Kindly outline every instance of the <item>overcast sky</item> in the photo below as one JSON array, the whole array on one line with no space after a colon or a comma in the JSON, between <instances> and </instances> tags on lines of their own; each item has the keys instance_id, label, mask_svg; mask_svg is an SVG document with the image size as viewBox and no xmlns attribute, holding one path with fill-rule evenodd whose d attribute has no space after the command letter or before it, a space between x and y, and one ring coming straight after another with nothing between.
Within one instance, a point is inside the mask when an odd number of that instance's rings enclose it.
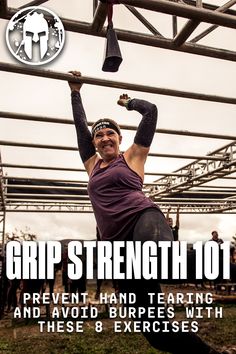
<instances>
[{"instance_id":1,"label":"overcast sky","mask_svg":"<svg viewBox=\"0 0 236 354\"><path fill-rule=\"evenodd\" d=\"M64 48L58 58L41 68L63 72L78 69L86 76L95 77L172 89L183 90L224 96L235 97L236 87L236 71L234 62L143 46L119 41L123 59L118 73L105 73L101 70L103 62L105 39L67 32ZM70 100L70 92L66 82L2 72L0 72L0 110L26 114L41 115L72 120ZM236 135L236 109L234 105L215 103L128 91L129 96L146 99L156 104L159 111L158 127L163 128L231 135ZM92 214L7 213L6 230L23 229L27 226L42 239L83 238L95 238L95 222ZM0 139L4 140L44 144L76 146L75 128L71 126L3 119L0 116ZM81 92L88 120L94 121L102 117L110 117L122 124L137 125L140 119L138 113L126 111L116 104L118 96L123 92L117 89L84 85ZM218 230L221 237L230 240L236 232L235 215L181 215L180 239L192 242L196 240L208 240L213 229ZM76 152L69 152L19 148L2 146L1 151L3 163L13 163L83 168L79 156ZM174 154L204 155L227 144L226 140L195 138L157 134L151 147L151 152ZM72 0L65 2L49 1L42 5L55 12L58 16L88 22L92 22L92 0ZM79 180L88 180L85 173L69 173L53 171L16 170L4 168L4 173L13 176ZM236 51L235 30L224 28L219 28L203 39L200 43ZM123 5L116 5L114 9L114 27L145 33L150 33ZM148 158L146 171L171 172L189 163L191 160L155 158ZM140 10L164 36L171 37L171 16ZM5 32L8 21L0 20L0 31L1 41L0 62L24 65L16 61L7 49L5 42ZM133 133L124 132L121 150L125 149L132 143ZM26 1L8 0L9 7L17 7L23 5ZM194 32L194 36L210 25L202 25ZM208 3L223 5L225 1L209 1ZM180 28L187 21L182 19L178 23ZM150 183L154 179L149 177L145 181ZM235 181L231 180L227 185L235 185Z\"/></svg>"}]
</instances>

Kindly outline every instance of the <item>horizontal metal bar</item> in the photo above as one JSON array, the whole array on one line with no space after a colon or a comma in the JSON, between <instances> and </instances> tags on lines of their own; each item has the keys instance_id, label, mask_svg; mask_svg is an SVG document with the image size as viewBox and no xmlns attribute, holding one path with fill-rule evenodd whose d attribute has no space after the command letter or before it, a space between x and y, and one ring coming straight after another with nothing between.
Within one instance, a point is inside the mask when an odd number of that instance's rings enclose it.
<instances>
[{"instance_id":1,"label":"horizontal metal bar","mask_svg":"<svg viewBox=\"0 0 236 354\"><path fill-rule=\"evenodd\" d=\"M15 210L10 207L8 208L7 212L16 213L20 212L37 213L93 213L92 209L87 208L82 206L81 207L77 206L77 207L73 206L69 207L55 206L56 210L51 208L54 208L50 206L49 209L39 209L39 207L35 207L38 209L32 209L33 207L28 206L22 207L24 206L15 206ZM214 214L218 213L230 214L234 214L236 213L235 208L235 206L231 206L223 209L222 208L221 206L214 206L215 209L213 209L213 206L205 206L207 207L199 206L185 206L183 211L183 209L179 210L181 214L196 214L196 212L199 214ZM163 212L167 212L167 210L168 204L165 208L164 204L162 207Z\"/></svg>"},{"instance_id":2,"label":"horizontal metal bar","mask_svg":"<svg viewBox=\"0 0 236 354\"><path fill-rule=\"evenodd\" d=\"M74 78L71 74L39 69L31 68L5 63L0 62L0 70L4 71L11 72L28 75L43 77L50 79L64 80L65 81L79 82L87 84L123 89L137 91L146 92L156 94L186 98L208 101L224 103L232 104L236 104L236 98L212 95L182 91L155 87L137 84L126 83L122 82L95 78L82 76L78 79Z\"/></svg>"},{"instance_id":3,"label":"horizontal metal bar","mask_svg":"<svg viewBox=\"0 0 236 354\"><path fill-rule=\"evenodd\" d=\"M207 208L210 206L215 206L220 207L227 206L227 207L229 206L225 203L221 203L207 202L201 203L203 202L195 202L193 203L188 205L185 203L183 203L185 207L193 207L193 205L196 207ZM161 200L157 203L162 206L162 205L166 205L166 202L162 202ZM179 205L181 209L181 202Z\"/></svg>"},{"instance_id":4,"label":"horizontal metal bar","mask_svg":"<svg viewBox=\"0 0 236 354\"><path fill-rule=\"evenodd\" d=\"M70 119L65 119L55 118L44 116L39 116L24 114L12 112L0 111L0 118L12 119L19 120L23 120L37 122L49 123L62 124L74 125L74 121Z\"/></svg>"},{"instance_id":5,"label":"horizontal metal bar","mask_svg":"<svg viewBox=\"0 0 236 354\"><path fill-rule=\"evenodd\" d=\"M63 124L74 125L74 121L67 119L55 118L43 116L36 116L32 115L22 114L11 112L0 111L0 118L13 119L39 122L48 123ZM181 130L165 129L157 128L155 133L166 134L185 136L191 136L196 137L209 138L227 140L236 140L236 136L231 135L215 134L199 132L194 132L185 130ZM129 125L124 125L120 124L120 128L125 130L132 131L136 131L137 127ZM91 127L94 122L89 121L88 124Z\"/></svg>"},{"instance_id":6,"label":"horizontal metal bar","mask_svg":"<svg viewBox=\"0 0 236 354\"><path fill-rule=\"evenodd\" d=\"M236 61L235 52L229 50L223 49L219 49L206 46L202 45L197 45L189 43L184 45L180 47L176 47L171 39L162 38L158 36L144 34L137 32L127 31L119 29L115 29L119 40L133 43L142 44L146 46L160 47L161 48L177 51L206 56L221 59L227 60ZM103 29L100 33L92 33L90 28L90 24L88 23L73 21L67 19L63 19L63 23L65 27L65 29L69 31L91 35L95 35L101 37L106 37L106 30Z\"/></svg>"},{"instance_id":7,"label":"horizontal metal bar","mask_svg":"<svg viewBox=\"0 0 236 354\"><path fill-rule=\"evenodd\" d=\"M53 182L57 183L59 182L63 184L71 183L85 185L89 182L88 181L76 180L72 180L58 179L42 178L28 177L24 178L26 177L12 176L8 175L3 178L3 179L8 180L12 180L12 179L17 181L18 180L34 181L47 182Z\"/></svg>"},{"instance_id":8,"label":"horizontal metal bar","mask_svg":"<svg viewBox=\"0 0 236 354\"><path fill-rule=\"evenodd\" d=\"M169 14L200 21L201 22L205 22L218 25L232 28L236 28L236 18L233 16L228 14L224 14L209 10L190 6L177 3L171 1L159 0L120 0L120 3L127 5L131 5L135 7L139 7L148 10Z\"/></svg>"},{"instance_id":9,"label":"horizontal metal bar","mask_svg":"<svg viewBox=\"0 0 236 354\"><path fill-rule=\"evenodd\" d=\"M212 198L211 195L208 199L208 197L200 198L189 198L181 197L176 197L173 195L174 196L166 197L161 198L163 199L158 199L157 203L161 202L170 203L174 202L175 203L181 202L183 203L190 202L188 203L201 202L209 202L207 201L216 202L220 202L222 203L231 201L236 202L236 197L235 199L217 198ZM154 199L155 201L155 198Z\"/></svg>"},{"instance_id":10,"label":"horizontal metal bar","mask_svg":"<svg viewBox=\"0 0 236 354\"><path fill-rule=\"evenodd\" d=\"M165 49L170 50L199 55L225 60L236 61L235 56L236 52L234 51L223 49L213 48L205 45L201 45L192 43L187 43L179 47L175 46L172 39L163 38L161 37L147 34L143 34L138 32L127 31L119 29L115 29L119 40L127 42L139 44L147 46L157 47ZM81 33L89 35L93 35L101 37L105 37L106 33L104 29L98 33L93 33L90 29L89 24L67 20L64 19L63 23L66 30L78 33Z\"/></svg>"},{"instance_id":11,"label":"horizontal metal bar","mask_svg":"<svg viewBox=\"0 0 236 354\"><path fill-rule=\"evenodd\" d=\"M51 203L56 204L60 204L64 205L69 204L79 205L81 204L83 206L91 206L91 203L86 200L68 200L70 199L64 200L59 200L58 202L54 200L50 199L39 199L31 200L33 199L28 199L20 198L22 199L16 198L7 198L6 200L8 204L13 202L17 204L18 203L24 203L33 204L35 203L43 205L44 203L48 205L49 204Z\"/></svg>"},{"instance_id":12,"label":"horizontal metal bar","mask_svg":"<svg viewBox=\"0 0 236 354\"><path fill-rule=\"evenodd\" d=\"M86 205L78 204L67 204L51 203L44 204L36 203L19 204L17 203L11 203L10 202L9 207L13 208L14 207L23 207L28 208L32 207L39 208L51 208L55 207L60 208L91 208L91 205Z\"/></svg>"},{"instance_id":13,"label":"horizontal metal bar","mask_svg":"<svg viewBox=\"0 0 236 354\"><path fill-rule=\"evenodd\" d=\"M195 190L189 190L185 191L181 191L181 193L192 194L197 194L195 195L201 194L205 194L209 195L212 194L217 195L215 194L220 195L235 195L235 192L233 191L216 191L212 192L214 191L209 192L211 191ZM175 192L178 193L178 191ZM179 189L181 189L180 187Z\"/></svg>"},{"instance_id":14,"label":"horizontal metal bar","mask_svg":"<svg viewBox=\"0 0 236 354\"><path fill-rule=\"evenodd\" d=\"M236 192L236 187L231 187L227 186L221 187L223 186L213 186L201 185L201 188L208 189L209 189L209 193L210 193L214 194L214 190L225 191L227 194L227 190L231 190L229 189L235 190L235 194ZM144 183L145 186L167 186L168 184L168 182L152 182L148 183ZM195 186L191 187L194 188L194 187ZM193 191L195 190L193 189L192 189ZM187 181L186 184L188 183ZM187 191L186 192L187 194Z\"/></svg>"},{"instance_id":15,"label":"horizontal metal bar","mask_svg":"<svg viewBox=\"0 0 236 354\"><path fill-rule=\"evenodd\" d=\"M228 199L230 200L220 198L216 199L217 198L178 198L174 199L173 197L171 198L164 198L157 201L156 204L171 204L169 205L176 204L182 205L204 204L208 205L209 204L220 205L218 204L224 205L236 202L236 199ZM35 200L20 198L22 199L12 198L7 198L6 201L7 203L12 205L13 202L17 204L28 203L28 205L31 204L35 205L35 203L39 205L47 204L46 205L52 204L56 205L57 204L65 205L69 204L70 205L75 204L73 205L91 206L91 203L89 203L85 200L70 200L68 199L64 201L65 200L60 200L57 202L51 199L39 199Z\"/></svg>"},{"instance_id":16,"label":"horizontal metal bar","mask_svg":"<svg viewBox=\"0 0 236 354\"><path fill-rule=\"evenodd\" d=\"M200 23L202 21L190 20L185 24L185 25L183 28L174 39L173 42L176 46L181 46L187 39L197 27ZM236 2L235 0L231 0L222 6L219 7L214 11L218 12L222 12L226 11L229 7L233 6ZM191 41L191 43L195 42L197 41Z\"/></svg>"},{"instance_id":17,"label":"horizontal metal bar","mask_svg":"<svg viewBox=\"0 0 236 354\"><path fill-rule=\"evenodd\" d=\"M6 141L0 140L0 145L6 146L23 147L31 148L48 149L62 150L69 151L78 151L78 148L74 147L63 146L57 145L59 146L49 145L40 144L26 143L16 142L10 141ZM169 154L153 153L149 153L148 156L153 157L160 157L173 158L192 159L207 160L224 161L226 157L206 156L200 156L192 155L194 156L189 155Z\"/></svg>"},{"instance_id":18,"label":"horizontal metal bar","mask_svg":"<svg viewBox=\"0 0 236 354\"><path fill-rule=\"evenodd\" d=\"M164 129L157 129L157 131L158 133L175 135L186 136L198 137L214 139L231 140L236 140L236 136L230 135L216 134L208 133L198 132L183 130Z\"/></svg>"},{"instance_id":19,"label":"horizontal metal bar","mask_svg":"<svg viewBox=\"0 0 236 354\"><path fill-rule=\"evenodd\" d=\"M39 178L25 178L17 176L6 176L3 180L7 181L2 185L9 188L38 188L38 187L42 188L46 188L46 187L50 189L61 188L59 189L70 188L77 189L81 187L87 187L88 181L72 180L51 179ZM61 185L59 186L49 185L51 186L45 185L36 185L31 186L28 184L21 185L11 184L13 183L9 184L8 185L8 180L16 180L14 181L20 180L20 181L24 180L30 183L31 182L50 182L61 183ZM236 192L236 187L232 186L215 186L201 185L201 188L208 189L234 189ZM145 182L144 185L147 186L155 186L166 185L166 183L154 182ZM68 183L78 184L77 188L75 187L76 186L72 187L67 186Z\"/></svg>"},{"instance_id":20,"label":"horizontal metal bar","mask_svg":"<svg viewBox=\"0 0 236 354\"><path fill-rule=\"evenodd\" d=\"M183 52L215 58L221 59L225 60L236 61L236 52L224 49L219 49L206 46L193 44L191 43L185 44L180 47L176 47L171 39L167 39L152 35L144 34L137 32L128 31L124 30L116 29L116 33L118 37L118 39L127 42L142 44L146 46L150 46L162 48L177 51ZM106 29L104 29L100 32L93 32L91 29L91 24L89 23L70 20L61 18L61 19L66 30L68 31L101 37L106 37ZM7 14L8 15L2 18L9 19L17 12L17 9L9 9Z\"/></svg>"},{"instance_id":21,"label":"horizontal metal bar","mask_svg":"<svg viewBox=\"0 0 236 354\"><path fill-rule=\"evenodd\" d=\"M91 204L85 201L67 200L43 200L37 199L39 200L21 199L9 199L7 205L9 207L13 206L22 207L36 206L47 207L53 205L59 207L70 207L74 206L76 207L91 208ZM182 208L191 207L189 208L202 206L202 208L207 207L212 205L216 206L227 207L236 207L236 199L231 202L227 203L223 201L219 201L219 202L207 200L207 204L206 201L201 202L199 199L196 203L192 198L191 202L187 202L179 200L170 201L166 200L160 200L154 203L157 205L166 206L179 206L181 212ZM172 208L172 214L174 211Z\"/></svg>"},{"instance_id":22,"label":"horizontal metal bar","mask_svg":"<svg viewBox=\"0 0 236 354\"><path fill-rule=\"evenodd\" d=\"M201 188L212 189L216 188L217 189L235 189L236 192L236 186L228 186L212 185L201 185Z\"/></svg>"},{"instance_id":23,"label":"horizontal metal bar","mask_svg":"<svg viewBox=\"0 0 236 354\"><path fill-rule=\"evenodd\" d=\"M80 172L86 172L86 170L84 169L75 168L54 166L55 167L49 166L38 166L19 164L14 164L2 163L0 166L10 168L19 169L17 168L24 169L31 169L48 170L63 171ZM6 177L7 179L7 176Z\"/></svg>"},{"instance_id":24,"label":"horizontal metal bar","mask_svg":"<svg viewBox=\"0 0 236 354\"><path fill-rule=\"evenodd\" d=\"M21 212L26 213L52 213L56 214L57 213L82 213L84 214L89 213L93 213L93 211L91 210L68 210L70 209L66 210L37 210L19 209L7 209L6 212L9 213L17 213Z\"/></svg>"},{"instance_id":25,"label":"horizontal metal bar","mask_svg":"<svg viewBox=\"0 0 236 354\"><path fill-rule=\"evenodd\" d=\"M58 214L65 213L76 213L76 214L80 213L84 214L89 213L93 213L93 211L83 210L40 210L16 210L18 209L12 210L9 209L5 211L8 213L17 213L21 212L28 213L55 213L53 214L60 213ZM202 210L198 210L197 213L198 214L208 214L206 215L213 214L217 214L215 213L222 214L230 214L228 215L236 214L236 211L233 210L225 212L224 213L219 210L220 211L211 211L211 212L207 209L206 211ZM180 213L182 214L196 214L196 210L191 208L190 207L191 211L184 211Z\"/></svg>"},{"instance_id":26,"label":"horizontal metal bar","mask_svg":"<svg viewBox=\"0 0 236 354\"><path fill-rule=\"evenodd\" d=\"M185 177L187 176L179 173L171 172L172 173L166 172L160 172L156 171L158 172L145 172L145 176L167 176L165 177L172 176ZM146 184L145 182L144 184Z\"/></svg>"},{"instance_id":27,"label":"horizontal metal bar","mask_svg":"<svg viewBox=\"0 0 236 354\"><path fill-rule=\"evenodd\" d=\"M9 141L5 141L1 140L0 143L0 145L5 146L23 147L30 148L48 149L57 150L74 151L78 151L78 148L74 147L64 146L59 145L57 146L42 144L25 143L19 142Z\"/></svg>"},{"instance_id":28,"label":"horizontal metal bar","mask_svg":"<svg viewBox=\"0 0 236 354\"><path fill-rule=\"evenodd\" d=\"M84 210L55 210L57 211L53 210L8 210L5 212L10 213L15 213L19 212L30 213L55 213L53 214L60 213L58 214L65 213L76 213L76 214L80 213L84 214L89 213L93 213L92 211ZM209 211L209 207L205 210L201 209L196 211L196 209L190 208L189 212L188 210L181 212L181 214L199 214L208 214L206 215L213 214L221 214L226 215L224 214L231 215L236 214L236 211L234 210L229 210L225 212L223 212L220 210L213 211Z\"/></svg>"},{"instance_id":29,"label":"horizontal metal bar","mask_svg":"<svg viewBox=\"0 0 236 354\"><path fill-rule=\"evenodd\" d=\"M192 155L188 155L174 154L150 153L147 155L151 157L155 157L178 158L186 159L203 160L209 160L220 161L224 161L225 159L224 157L220 157L205 155L207 156Z\"/></svg>"},{"instance_id":30,"label":"horizontal metal bar","mask_svg":"<svg viewBox=\"0 0 236 354\"><path fill-rule=\"evenodd\" d=\"M203 38L214 30L219 26L216 25L212 25L207 29L197 36L190 41L191 43L195 43L201 39ZM232 6L236 3L236 0L230 0L225 4L217 8L215 11L224 12L225 12Z\"/></svg>"},{"instance_id":31,"label":"horizontal metal bar","mask_svg":"<svg viewBox=\"0 0 236 354\"><path fill-rule=\"evenodd\" d=\"M87 195L69 194L50 194L44 193L40 194L28 193L7 193L5 194L8 199L9 195L11 197L21 197L25 198L30 196L32 201L32 197L44 197L44 198L48 197L52 198L52 200L56 198L65 199L66 197L71 198L75 198L83 200L89 200L88 196Z\"/></svg>"},{"instance_id":32,"label":"horizontal metal bar","mask_svg":"<svg viewBox=\"0 0 236 354\"><path fill-rule=\"evenodd\" d=\"M51 170L59 171L63 171L80 172L86 172L86 170L84 169L72 168L68 167L59 167L53 166L55 167L49 166L37 166L18 164L13 164L3 163L1 164L0 165L2 167L12 168L31 169ZM158 176L158 175L163 176L180 176L178 177L184 176L183 174L179 173L158 172L145 172L145 175L149 175Z\"/></svg>"},{"instance_id":33,"label":"horizontal metal bar","mask_svg":"<svg viewBox=\"0 0 236 354\"><path fill-rule=\"evenodd\" d=\"M227 176L223 177L219 177L219 179L232 179L230 180L235 179L236 179L236 175L235 177L231 176Z\"/></svg>"},{"instance_id":34,"label":"horizontal metal bar","mask_svg":"<svg viewBox=\"0 0 236 354\"><path fill-rule=\"evenodd\" d=\"M71 203L73 204L50 203L42 204L37 202L35 203L28 203L27 201L27 204L17 203L11 203L7 206L12 207L23 207L27 208L32 207L47 207L45 208L51 207L55 207L59 208L61 207L66 208L64 207L70 208L74 208L72 207L79 208L77 207L86 208L91 208L91 205L87 204ZM187 205L185 202L182 207L187 208L199 207L203 208L216 207L225 207L229 208L234 206L227 205L224 203L196 203ZM160 201L158 204L161 206L166 206L166 203ZM181 209L181 204L180 202L180 207Z\"/></svg>"},{"instance_id":35,"label":"horizontal metal bar","mask_svg":"<svg viewBox=\"0 0 236 354\"><path fill-rule=\"evenodd\" d=\"M79 183L79 185L77 186L68 186L67 183L63 183L62 185L49 185L43 184L45 185L37 184L32 185L28 184L17 184L9 183L11 184L5 183L3 183L3 187L7 187L8 189L8 191L13 188L13 189L17 188L18 189L49 189L55 190L53 189L72 190L87 190L88 181L84 183ZM161 184L162 183L158 183L152 182L154 183L145 183L145 186L155 186L166 185L165 183ZM47 182L49 181L47 180L41 180ZM29 182L31 181L33 180L29 180ZM34 180L35 182L38 180ZM57 180L60 182L62 181ZM20 178L18 179L23 179L21 178Z\"/></svg>"},{"instance_id":36,"label":"horizontal metal bar","mask_svg":"<svg viewBox=\"0 0 236 354\"><path fill-rule=\"evenodd\" d=\"M215 58L233 61L236 61L235 55L235 51L232 51L224 49L219 49L210 47L203 45L198 45L190 43L185 44L180 47L176 47L173 43L173 39L161 38L162 37L147 34L143 34L138 32L127 31L119 29L116 29L116 33L118 37L118 39L127 42L162 48L165 49L183 52ZM90 27L90 23L79 22L63 19L63 23L66 30L78 33L81 33L89 35L93 35L101 37L106 37L106 30L103 29L100 33L92 33Z\"/></svg>"},{"instance_id":37,"label":"horizontal metal bar","mask_svg":"<svg viewBox=\"0 0 236 354\"><path fill-rule=\"evenodd\" d=\"M41 190L75 190L79 191L84 190L82 191L87 190L87 184L83 186L71 187L73 186L57 186L39 185L29 185L11 184L5 184L4 187L7 187L8 193L10 193L10 190L13 189L25 189L34 190L32 189Z\"/></svg>"},{"instance_id":38,"label":"horizontal metal bar","mask_svg":"<svg viewBox=\"0 0 236 354\"><path fill-rule=\"evenodd\" d=\"M202 8L205 9L211 10L215 11L218 7L219 6L207 3L205 2L206 1L202 2ZM196 0L184 0L184 4L185 3L194 7L196 6ZM232 9L227 9L225 12L234 16L236 16L236 11Z\"/></svg>"}]
</instances>

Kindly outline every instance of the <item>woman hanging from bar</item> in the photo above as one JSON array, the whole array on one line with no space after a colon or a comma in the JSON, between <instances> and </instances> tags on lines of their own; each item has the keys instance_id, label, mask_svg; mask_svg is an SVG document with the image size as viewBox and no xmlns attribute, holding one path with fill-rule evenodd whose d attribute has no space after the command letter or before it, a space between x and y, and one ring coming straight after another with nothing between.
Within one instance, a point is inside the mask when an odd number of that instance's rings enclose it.
<instances>
[{"instance_id":1,"label":"woman hanging from bar","mask_svg":"<svg viewBox=\"0 0 236 354\"><path fill-rule=\"evenodd\" d=\"M117 123L111 119L99 119L92 127L92 132L89 131L80 93L82 84L68 81L71 89L72 105L80 155L89 176L88 191L94 212L101 239L108 241L173 241L173 236L170 228L167 224L165 217L156 204L146 197L142 191L144 175L144 167L151 143L155 132L157 120L157 109L155 105L146 101L138 99L131 99L125 94L121 95L117 103L128 110L134 110L140 113L142 117L132 144L124 153L120 153L119 148L122 138L121 132ZM153 318L147 315L137 319L143 323L146 321L152 325L154 321L158 321L160 325L160 331L143 331L143 334L152 346L160 350L176 354L215 354L220 353L211 348L194 333L181 331L175 333L165 310L164 315ZM158 311L162 305L157 303L150 305L150 293L160 293L161 289L157 280L135 279L119 281L119 289L121 293L136 293L136 307L143 307L148 311L149 306L155 306ZM71 71L74 77L78 78L82 75L76 71ZM168 321L167 329L165 326Z\"/></svg>"}]
</instances>

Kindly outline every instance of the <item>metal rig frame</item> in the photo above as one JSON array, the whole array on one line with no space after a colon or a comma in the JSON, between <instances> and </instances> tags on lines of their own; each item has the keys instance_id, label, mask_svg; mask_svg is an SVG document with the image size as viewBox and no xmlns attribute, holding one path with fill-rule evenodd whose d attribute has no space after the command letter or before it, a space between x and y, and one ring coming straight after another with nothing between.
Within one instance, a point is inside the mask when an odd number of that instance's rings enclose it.
<instances>
[{"instance_id":1,"label":"metal rig frame","mask_svg":"<svg viewBox=\"0 0 236 354\"><path fill-rule=\"evenodd\" d=\"M228 136L220 134L208 134L179 130L157 129L156 134L182 135L196 137L227 140L228 144L205 156L181 155L150 153L150 157L181 158L193 160L191 163L171 173L165 173L156 171L145 173L154 177L153 183L145 183L144 192L160 205L164 212L171 206L173 210L180 206L180 213L218 213L231 214L236 213L236 188L224 186L210 186L204 185L210 181L220 179L236 179L236 136ZM236 61L236 51L204 46L197 42L220 26L232 28L236 28L236 11L230 9L236 2L236 0L231 0L221 7L214 6L198 0L120 0L120 4L115 6L124 6L146 26L151 33L145 34L118 29L116 31L119 40L172 50L232 61ZM87 213L93 211L86 191L87 181L53 180L38 178L25 179L15 176L4 175L4 168L13 170L17 168L26 169L72 171L84 172L84 169L16 164L10 164L4 161L0 161L0 201L0 232L1 242L4 243L5 212L52 212ZM86 84L126 89L163 95L230 104L236 104L236 98L189 92L129 83L82 76L79 81ZM107 0L99 1L93 0L92 4L93 12L93 21L88 23L61 18L66 30L105 38L106 32L105 23L107 12ZM67 81L72 78L69 74L4 63L0 63L0 70L3 71ZM165 38L136 8L149 10L171 15L172 38ZM13 119L60 124L73 124L72 120L27 115L8 112L0 112L0 119ZM19 143L11 141L0 141L0 145L6 146L77 151L77 147ZM0 2L0 18L9 19L19 10L7 7L7 0ZM201 22L208 22L210 27L193 39L187 40ZM182 29L178 30L178 16L189 19ZM24 6L40 5L46 1L32 1ZM122 125L121 129L136 130L134 126Z\"/></svg>"}]
</instances>

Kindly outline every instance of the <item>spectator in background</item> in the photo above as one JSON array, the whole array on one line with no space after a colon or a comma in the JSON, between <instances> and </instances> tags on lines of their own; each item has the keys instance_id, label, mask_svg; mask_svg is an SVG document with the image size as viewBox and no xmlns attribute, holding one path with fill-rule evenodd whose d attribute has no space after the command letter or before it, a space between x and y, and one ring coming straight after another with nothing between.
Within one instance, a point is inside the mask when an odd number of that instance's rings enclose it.
<instances>
[{"instance_id":1,"label":"spectator in background","mask_svg":"<svg viewBox=\"0 0 236 354\"><path fill-rule=\"evenodd\" d=\"M212 239L211 237L210 241L214 241L218 243L219 245L223 243L224 241L220 238L219 237L218 232L214 230L211 234L212 234Z\"/></svg>"},{"instance_id":2,"label":"spectator in background","mask_svg":"<svg viewBox=\"0 0 236 354\"><path fill-rule=\"evenodd\" d=\"M179 229L180 225L179 220L179 207L177 207L176 215L176 219L175 226L173 226L173 219L169 216L170 214L171 208L168 208L168 209L166 217L167 222L171 229L173 234L174 241L178 241L179 239Z\"/></svg>"},{"instance_id":3,"label":"spectator in background","mask_svg":"<svg viewBox=\"0 0 236 354\"><path fill-rule=\"evenodd\" d=\"M230 248L230 262L232 263L236 263L236 246L235 248L234 246Z\"/></svg>"}]
</instances>

